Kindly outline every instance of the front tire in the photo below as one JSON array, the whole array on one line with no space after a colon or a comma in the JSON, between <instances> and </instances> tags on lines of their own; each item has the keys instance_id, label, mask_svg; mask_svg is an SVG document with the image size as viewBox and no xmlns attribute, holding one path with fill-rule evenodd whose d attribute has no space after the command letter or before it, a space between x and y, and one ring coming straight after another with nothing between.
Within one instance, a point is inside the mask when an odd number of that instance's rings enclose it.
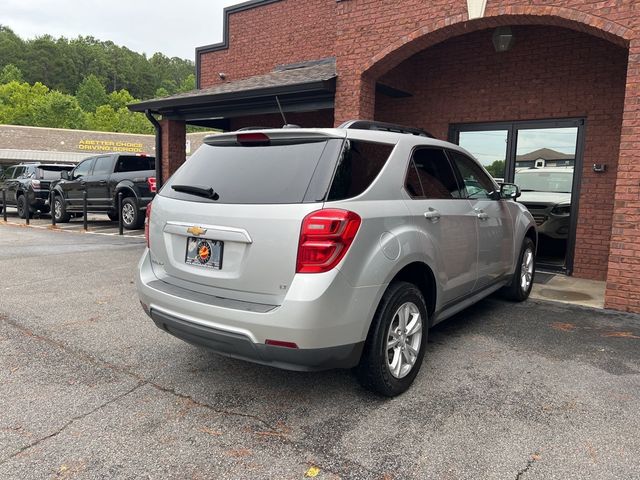
<instances>
[{"instance_id":1,"label":"front tire","mask_svg":"<svg viewBox=\"0 0 640 480\"><path fill-rule=\"evenodd\" d=\"M128 197L123 200L122 205L122 211L121 213L123 221L123 225L125 229L130 230L140 229L142 227L144 220L144 216L140 214L140 212L137 207L137 203L135 199L131 197Z\"/></svg>"},{"instance_id":2,"label":"front tire","mask_svg":"<svg viewBox=\"0 0 640 480\"><path fill-rule=\"evenodd\" d=\"M522 302L528 298L532 289L535 272L535 245L531 239L526 237L523 242L518 260L517 267L512 279L511 284L503 289L503 294L506 299L517 302Z\"/></svg>"},{"instance_id":3,"label":"front tire","mask_svg":"<svg viewBox=\"0 0 640 480\"><path fill-rule=\"evenodd\" d=\"M388 288L382 298L372 322L359 365L355 369L356 376L364 387L381 395L389 397L397 396L407 390L413 382L420 369L426 349L428 329L428 315L424 298L420 290L413 284L406 282L394 282Z\"/></svg>"}]
</instances>

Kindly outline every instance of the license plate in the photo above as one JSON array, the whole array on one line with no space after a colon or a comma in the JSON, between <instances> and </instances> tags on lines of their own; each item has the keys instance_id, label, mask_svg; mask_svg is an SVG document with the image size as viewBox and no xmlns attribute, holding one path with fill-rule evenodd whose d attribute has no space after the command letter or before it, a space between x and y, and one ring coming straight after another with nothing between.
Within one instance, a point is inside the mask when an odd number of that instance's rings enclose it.
<instances>
[{"instance_id":1,"label":"license plate","mask_svg":"<svg viewBox=\"0 0 640 480\"><path fill-rule=\"evenodd\" d=\"M220 241L199 238L189 237L187 241L186 262L187 264L200 266L215 269L221 269L223 249L224 244Z\"/></svg>"}]
</instances>

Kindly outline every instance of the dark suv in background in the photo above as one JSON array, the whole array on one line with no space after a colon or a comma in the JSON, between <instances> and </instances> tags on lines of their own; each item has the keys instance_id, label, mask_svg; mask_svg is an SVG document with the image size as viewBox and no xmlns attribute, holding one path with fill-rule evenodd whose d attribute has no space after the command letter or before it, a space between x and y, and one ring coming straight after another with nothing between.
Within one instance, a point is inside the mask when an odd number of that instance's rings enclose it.
<instances>
[{"instance_id":1,"label":"dark suv in background","mask_svg":"<svg viewBox=\"0 0 640 480\"><path fill-rule=\"evenodd\" d=\"M48 164L35 162L33 163L24 163L9 167L0 174L0 193L4 189L6 193L6 200L7 206L17 206L19 218L26 218L27 213L32 216L37 211L44 213L50 212L49 197L51 184L61 179L61 173L73 169L73 165L67 164ZM2 197L0 197L0 213L5 206L1 204Z\"/></svg>"},{"instance_id":2,"label":"dark suv in background","mask_svg":"<svg viewBox=\"0 0 640 480\"><path fill-rule=\"evenodd\" d=\"M123 193L122 216L124 227L128 229L136 229L141 227L144 221L144 210L155 194L156 189L155 168L155 158L150 156L115 153L95 156L85 159L72 170L62 175L62 179L53 187L55 192L53 214L58 223L68 222L72 214L83 213L84 193L87 192L87 212L107 214L111 220L118 220L118 194Z\"/></svg>"}]
</instances>

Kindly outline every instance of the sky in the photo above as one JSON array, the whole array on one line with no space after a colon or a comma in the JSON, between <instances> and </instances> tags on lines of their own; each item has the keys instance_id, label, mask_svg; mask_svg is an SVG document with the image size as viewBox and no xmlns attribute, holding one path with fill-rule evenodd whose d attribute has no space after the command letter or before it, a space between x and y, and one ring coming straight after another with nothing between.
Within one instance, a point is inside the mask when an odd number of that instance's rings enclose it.
<instances>
[{"instance_id":1,"label":"sky","mask_svg":"<svg viewBox=\"0 0 640 480\"><path fill-rule=\"evenodd\" d=\"M577 127L568 127L566 128L538 129L527 129L518 131L516 154L522 155L541 148L547 148L561 152L571 154L575 153L577 136ZM500 131L461 132L459 144L469 151L485 165L489 165L496 160L504 160L506 153L507 130Z\"/></svg>"},{"instance_id":2,"label":"sky","mask_svg":"<svg viewBox=\"0 0 640 480\"><path fill-rule=\"evenodd\" d=\"M0 24L8 27L25 40L46 34L56 37L62 36L73 38L79 35L91 36L104 41L110 40L117 44L150 56L156 52L161 52L170 57L176 56L193 60L195 47L220 42L222 38L223 7L243 2L239 0L182 0L178 2L165 0L111 0L107 1L83 0L0 0Z\"/></svg>"}]
</instances>

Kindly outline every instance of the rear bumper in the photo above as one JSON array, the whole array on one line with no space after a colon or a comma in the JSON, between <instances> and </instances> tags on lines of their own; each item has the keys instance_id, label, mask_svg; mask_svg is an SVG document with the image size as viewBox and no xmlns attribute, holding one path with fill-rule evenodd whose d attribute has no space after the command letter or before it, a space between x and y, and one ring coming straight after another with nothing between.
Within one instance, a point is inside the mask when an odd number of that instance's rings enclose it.
<instances>
[{"instance_id":1,"label":"rear bumper","mask_svg":"<svg viewBox=\"0 0 640 480\"><path fill-rule=\"evenodd\" d=\"M205 347L225 356L290 370L305 371L314 371L355 366L358 362L363 348L364 342L333 347L312 349L295 349L254 343L247 336L196 324L155 310L151 310L151 317L157 326L176 337L189 343Z\"/></svg>"},{"instance_id":2,"label":"rear bumper","mask_svg":"<svg viewBox=\"0 0 640 480\"><path fill-rule=\"evenodd\" d=\"M204 346L222 354L255 362L293 370L319 370L333 368L349 368L357 364L370 323L384 286L352 287L339 272L335 271L328 275L297 275L281 305L265 305L224 298L193 291L164 282L155 275L147 249L140 262L137 289L140 300L147 308L153 320L160 328L186 341ZM266 339L296 343L298 349L266 345Z\"/></svg>"}]
</instances>

